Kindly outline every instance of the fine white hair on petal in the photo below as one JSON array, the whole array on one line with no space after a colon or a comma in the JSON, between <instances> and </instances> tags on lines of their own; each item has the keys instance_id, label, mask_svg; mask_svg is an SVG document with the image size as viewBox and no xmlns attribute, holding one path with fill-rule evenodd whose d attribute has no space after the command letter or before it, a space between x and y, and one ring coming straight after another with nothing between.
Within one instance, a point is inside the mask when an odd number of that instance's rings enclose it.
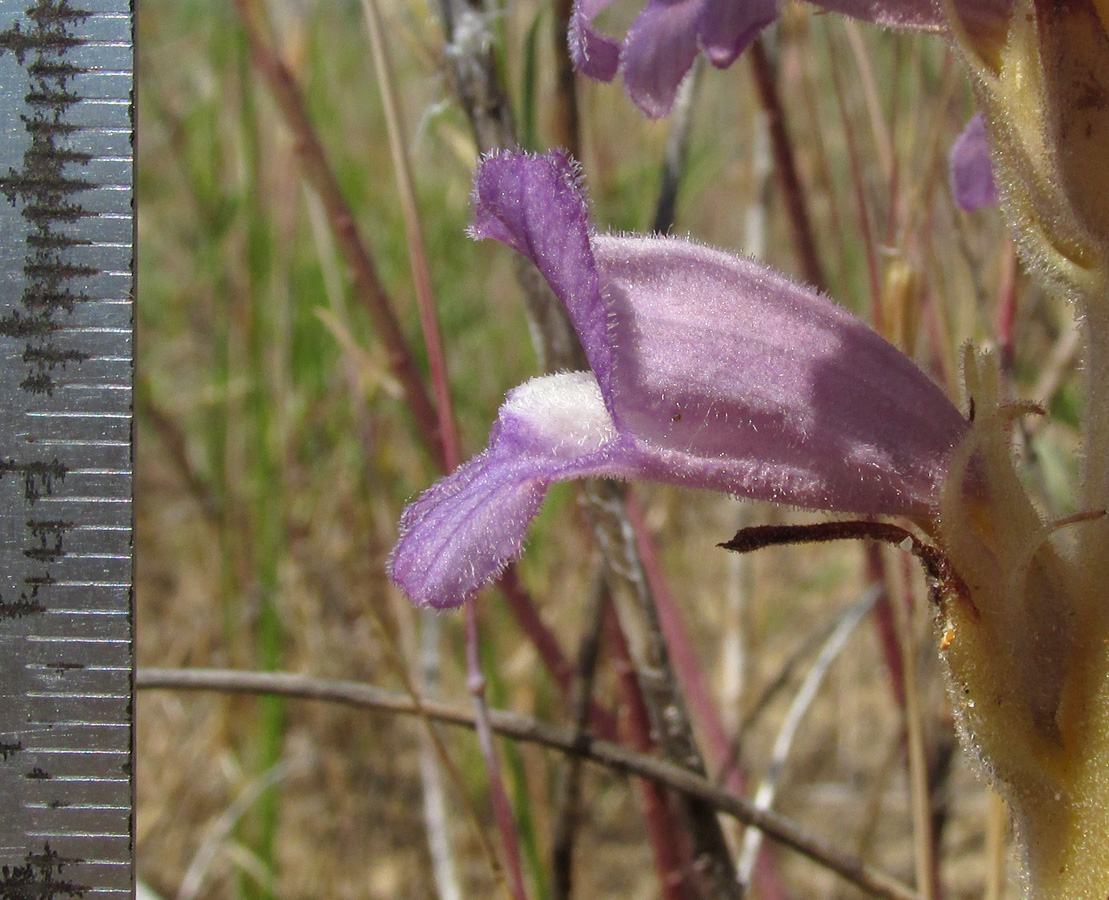
<instances>
[{"instance_id":1,"label":"fine white hair on petal","mask_svg":"<svg viewBox=\"0 0 1109 900\"><path fill-rule=\"evenodd\" d=\"M617 438L616 426L604 403L597 380L592 372L566 372L531 379L510 392L501 410L501 418L554 455L569 458L596 451Z\"/></svg>"}]
</instances>

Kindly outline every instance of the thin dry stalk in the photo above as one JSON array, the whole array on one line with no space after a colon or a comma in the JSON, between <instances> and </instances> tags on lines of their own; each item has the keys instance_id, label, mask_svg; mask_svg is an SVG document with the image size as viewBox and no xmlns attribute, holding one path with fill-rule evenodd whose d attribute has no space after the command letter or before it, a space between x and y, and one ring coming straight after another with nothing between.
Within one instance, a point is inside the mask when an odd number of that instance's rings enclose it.
<instances>
[{"instance_id":1,"label":"thin dry stalk","mask_svg":"<svg viewBox=\"0 0 1109 900\"><path fill-rule=\"evenodd\" d=\"M461 450L446 362L406 139L406 131L396 95L396 85L384 35L384 23L376 0L362 0L386 124L386 128L405 226L407 248L435 400L446 471L451 471L461 463ZM437 886L443 899L459 896L442 783L432 743L425 736L420 749L420 770L423 783L429 848L432 852ZM425 610L421 615L421 667L425 692L438 680L440 657L439 627L434 612ZM501 836L506 845L515 842L515 831ZM501 784L500 773L490 773L490 784ZM495 754L486 759L495 762Z\"/></svg>"},{"instance_id":2,"label":"thin dry stalk","mask_svg":"<svg viewBox=\"0 0 1109 900\"><path fill-rule=\"evenodd\" d=\"M574 726L559 726L500 710L489 710L493 730L507 738L543 746L566 754L575 754L612 771L643 778L676 791L697 797L719 812L760 829L779 842L842 877L870 895L887 900L922 900L914 890L851 855L831 847L787 818L772 811L756 809L750 801L735 796L688 769L611 742L578 733ZM357 682L328 680L290 673L208 669L173 669L139 668L136 673L137 690L167 689L262 695L271 694L293 698L337 703L362 709L421 717L448 725L474 728L474 714L464 709Z\"/></svg>"},{"instance_id":3,"label":"thin dry stalk","mask_svg":"<svg viewBox=\"0 0 1109 900\"><path fill-rule=\"evenodd\" d=\"M423 791L424 809L424 819L426 824L428 848L431 857L434 882L440 900L463 900L458 879L454 853L450 837L450 821L442 773L434 743L426 729L420 732L419 762L421 786ZM425 628L424 635L430 631Z\"/></svg>"},{"instance_id":4,"label":"thin dry stalk","mask_svg":"<svg viewBox=\"0 0 1109 900\"><path fill-rule=\"evenodd\" d=\"M467 683L474 707L474 721L480 748L485 761L491 802L500 835L507 865L508 885L515 900L526 900L527 896L524 884L522 865L514 817L502 779L500 762L496 752L485 693L485 679L480 662L480 638L476 604L470 602L465 609Z\"/></svg>"},{"instance_id":5,"label":"thin dry stalk","mask_svg":"<svg viewBox=\"0 0 1109 900\"><path fill-rule=\"evenodd\" d=\"M581 817L581 760L577 757L570 757L563 767L556 795L554 822L552 829L551 890L553 900L568 900L572 893L574 844ZM605 613L610 600L607 582L603 577L596 577L584 619L586 623L579 650L577 667L571 699L571 713L574 726L579 736L584 736L589 719L589 712L598 662L600 655Z\"/></svg>"},{"instance_id":6,"label":"thin dry stalk","mask_svg":"<svg viewBox=\"0 0 1109 900\"><path fill-rule=\"evenodd\" d=\"M795 250L797 254L802 278L816 289L823 291L827 286L807 205L805 190L802 184L784 111L777 85L775 73L761 36L746 51L751 64L760 103L766 115L774 162L775 175L785 200Z\"/></svg>"},{"instance_id":7,"label":"thin dry stalk","mask_svg":"<svg viewBox=\"0 0 1109 900\"><path fill-rule=\"evenodd\" d=\"M847 102L847 94L838 60L839 56L830 29L825 29L825 35L829 50L829 67L846 143L859 232L864 245L872 312L872 325L880 334L884 331L881 303L881 272L867 188L863 171L863 160L857 143L855 129Z\"/></svg>"},{"instance_id":8,"label":"thin dry stalk","mask_svg":"<svg viewBox=\"0 0 1109 900\"><path fill-rule=\"evenodd\" d=\"M368 248L358 231L354 215L342 192L306 110L300 90L291 72L264 38L251 0L233 0L250 47L252 63L265 80L287 126L293 134L296 153L306 178L320 197L344 259L350 269L355 296L362 302L374 325L375 331L388 351L390 365L402 388L409 408L433 457L441 469L445 464L445 450L438 417L387 293L378 276L376 266Z\"/></svg>"},{"instance_id":9,"label":"thin dry stalk","mask_svg":"<svg viewBox=\"0 0 1109 900\"><path fill-rule=\"evenodd\" d=\"M208 873L213 863L230 838L238 822L267 790L296 773L307 768L310 762L307 758L283 760L252 780L226 809L206 828L206 833L183 876L176 895L176 900L195 900L200 896Z\"/></svg>"},{"instance_id":10,"label":"thin dry stalk","mask_svg":"<svg viewBox=\"0 0 1109 900\"><path fill-rule=\"evenodd\" d=\"M570 30L570 21L573 5L572 0L556 0L553 4L553 47L555 62L554 123L555 144L566 149L569 154L577 159L581 159L581 117L576 88L577 78L570 55L567 35Z\"/></svg>"},{"instance_id":11,"label":"thin dry stalk","mask_svg":"<svg viewBox=\"0 0 1109 900\"><path fill-rule=\"evenodd\" d=\"M793 651L779 668L775 676L762 690L743 715L736 730L736 736L732 741L728 749L728 754L717 776L717 783L722 783L730 771L739 764L742 757L742 741L757 725L762 716L782 691L787 687L802 664L831 633L829 627L808 634L800 645Z\"/></svg>"},{"instance_id":12,"label":"thin dry stalk","mask_svg":"<svg viewBox=\"0 0 1109 900\"><path fill-rule=\"evenodd\" d=\"M765 810L772 808L784 773L789 754L802 722L829 670L858 624L874 605L879 593L873 586L865 597L846 611L819 653L792 701L774 743L766 775L756 791L754 801L756 807ZM738 864L738 875L741 886L749 884L763 843L764 833L756 829L747 829Z\"/></svg>"},{"instance_id":13,"label":"thin dry stalk","mask_svg":"<svg viewBox=\"0 0 1109 900\"><path fill-rule=\"evenodd\" d=\"M397 99L395 82L384 36L384 23L376 0L362 1L382 102L390 151L395 173L405 228L409 259L438 416L438 428L443 445L445 468L449 474L461 461L461 452L453 408L444 350L433 291L412 171L406 144L406 130Z\"/></svg>"},{"instance_id":14,"label":"thin dry stalk","mask_svg":"<svg viewBox=\"0 0 1109 900\"><path fill-rule=\"evenodd\" d=\"M817 100L821 95L822 74L814 74L811 47L813 39L810 31L806 30L803 42L797 42L791 49L790 59L794 60L799 71L797 79L801 87L800 94L810 127L804 135L805 146L809 148L813 159L813 180L827 197L827 226L822 231L833 243L838 264L837 280L835 296L845 299L849 296L850 255L847 244L850 229L844 220L846 207L837 190L829 151L823 130L818 124L822 121Z\"/></svg>"},{"instance_id":15,"label":"thin dry stalk","mask_svg":"<svg viewBox=\"0 0 1109 900\"><path fill-rule=\"evenodd\" d=\"M849 19L843 18L842 23L859 76L858 83L862 92L880 169L884 181L888 183L892 177L893 167L893 157L891 133L883 115L871 61L871 55L865 44L858 24Z\"/></svg>"},{"instance_id":16,"label":"thin dry stalk","mask_svg":"<svg viewBox=\"0 0 1109 900\"><path fill-rule=\"evenodd\" d=\"M901 649L905 696L904 715L907 739L911 815L914 840L917 889L922 893L922 900L935 900L937 888L934 877L936 870L936 849L933 836L928 764L925 743L922 696L917 676L917 646L911 613L911 585L906 577L901 597L894 597L892 605ZM897 579L890 578L889 583L897 584Z\"/></svg>"},{"instance_id":17,"label":"thin dry stalk","mask_svg":"<svg viewBox=\"0 0 1109 900\"><path fill-rule=\"evenodd\" d=\"M864 548L865 563L867 580L878 588L880 592L875 607L874 624L889 678L891 690L899 709L905 709L905 686L902 657L892 602L886 581L886 572L880 548L873 544L867 544Z\"/></svg>"},{"instance_id":18,"label":"thin dry stalk","mask_svg":"<svg viewBox=\"0 0 1109 900\"><path fill-rule=\"evenodd\" d=\"M439 762L447 774L462 801L475 837L496 882L508 889L503 871L496 853L486 836L476 809L471 801L460 772L449 754L440 734L436 728L432 717L423 714L425 701L416 688L404 659L399 651L396 640L383 615L377 606L371 604L371 614L383 638L382 644L392 668L401 681L405 694L414 705L416 714L421 718L427 740L432 744Z\"/></svg>"},{"instance_id":19,"label":"thin dry stalk","mask_svg":"<svg viewBox=\"0 0 1109 900\"><path fill-rule=\"evenodd\" d=\"M704 772L703 758L695 740L681 681L675 671L668 635L662 625L658 598L653 592L637 542L635 529L626 509L627 486L607 481L592 486L587 495L594 531L610 568L621 628L628 637L642 695L651 720L651 727L666 758L681 762L696 771ZM739 897L732 856L716 814L698 802L682 796L679 803L692 845L700 890L709 898ZM686 640L685 653L691 656ZM656 581L662 581L658 571Z\"/></svg>"}]
</instances>

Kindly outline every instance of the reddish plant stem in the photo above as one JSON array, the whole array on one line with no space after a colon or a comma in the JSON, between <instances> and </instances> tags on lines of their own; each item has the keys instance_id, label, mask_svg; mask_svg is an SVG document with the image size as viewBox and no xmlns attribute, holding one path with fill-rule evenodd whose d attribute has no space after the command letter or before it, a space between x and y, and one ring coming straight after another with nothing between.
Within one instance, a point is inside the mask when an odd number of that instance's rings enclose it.
<instances>
[{"instance_id":1,"label":"reddish plant stem","mask_svg":"<svg viewBox=\"0 0 1109 900\"><path fill-rule=\"evenodd\" d=\"M554 21L555 88L554 97L554 121L555 145L563 148L575 159L581 160L580 133L580 113L576 90L576 76L570 56L567 38L572 10L572 0L555 0L553 5Z\"/></svg>"},{"instance_id":2,"label":"reddish plant stem","mask_svg":"<svg viewBox=\"0 0 1109 900\"><path fill-rule=\"evenodd\" d=\"M746 53L750 60L760 104L766 116L774 165L775 178L784 197L795 249L797 253L803 279L816 289L825 291L827 286L797 165L781 99L777 86L775 74L761 37L756 39Z\"/></svg>"},{"instance_id":3,"label":"reddish plant stem","mask_svg":"<svg viewBox=\"0 0 1109 900\"><path fill-rule=\"evenodd\" d=\"M475 727L490 784L490 797L505 853L509 887L514 900L527 900L523 879L523 873L514 817L500 773L500 763L496 752L485 694L485 681L480 662L480 639L476 604L470 602L465 609L467 684L473 701Z\"/></svg>"},{"instance_id":4,"label":"reddish plant stem","mask_svg":"<svg viewBox=\"0 0 1109 900\"><path fill-rule=\"evenodd\" d=\"M508 567L501 577L499 586L514 617L518 626L528 637L562 695L569 698L574 683L575 669L564 654L555 636L539 615L534 603L520 582L515 567ZM613 741L617 733L616 723L610 713L595 703L590 701L590 721L593 731L599 736Z\"/></svg>"},{"instance_id":5,"label":"reddish plant stem","mask_svg":"<svg viewBox=\"0 0 1109 900\"><path fill-rule=\"evenodd\" d=\"M731 752L732 743L704 683L692 643L662 569L655 544L649 532L642 510L633 490L629 489L625 505L629 522L635 534L636 544L647 583L656 605L660 624L682 692L706 740L710 767L718 770L717 781L727 787L737 796L744 796L747 790L746 773ZM770 855L768 846L764 846L756 868L759 896L771 900L779 900L785 896L783 885Z\"/></svg>"},{"instance_id":6,"label":"reddish plant stem","mask_svg":"<svg viewBox=\"0 0 1109 900\"><path fill-rule=\"evenodd\" d=\"M301 93L291 72L263 38L248 0L234 0L249 46L254 65L264 78L294 138L294 147L306 178L319 195L333 229L339 249L350 271L355 295L366 309L387 352L390 366L400 383L410 409L436 463L442 469L446 464L444 446L437 413L365 243L359 235L352 210L344 197L306 110Z\"/></svg>"},{"instance_id":7,"label":"reddish plant stem","mask_svg":"<svg viewBox=\"0 0 1109 900\"><path fill-rule=\"evenodd\" d=\"M654 782L640 782L648 837L654 852L654 858L663 900L694 900L690 884L686 877L686 861L690 856L690 849L680 845L680 837L684 832L664 790ZM626 639L613 609L610 605L606 612L608 640L620 690L624 700L628 744L638 752L649 753L656 748L651 733L650 715L647 709Z\"/></svg>"},{"instance_id":8,"label":"reddish plant stem","mask_svg":"<svg viewBox=\"0 0 1109 900\"><path fill-rule=\"evenodd\" d=\"M873 614L879 642L890 679L891 688L899 709L905 709L905 683L902 656L899 647L899 640L879 546L869 542L864 545L866 576L868 581L878 587L879 595L874 605Z\"/></svg>"}]
</instances>

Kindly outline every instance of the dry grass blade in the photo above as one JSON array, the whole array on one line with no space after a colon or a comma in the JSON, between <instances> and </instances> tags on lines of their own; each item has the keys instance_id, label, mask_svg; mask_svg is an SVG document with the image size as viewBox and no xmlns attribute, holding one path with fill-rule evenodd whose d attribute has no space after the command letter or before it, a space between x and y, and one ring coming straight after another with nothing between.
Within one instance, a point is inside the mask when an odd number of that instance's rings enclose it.
<instances>
[{"instance_id":1,"label":"dry grass blade","mask_svg":"<svg viewBox=\"0 0 1109 900\"><path fill-rule=\"evenodd\" d=\"M372 318L381 340L388 349L391 365L404 390L407 402L427 444L440 466L445 463L445 451L438 424L438 417L401 329L389 297L379 278L372 256L357 230L354 215L329 164L322 145L306 111L300 91L290 70L265 41L250 0L234 0L247 38L255 66L266 81L287 125L294 135L296 149L305 176L320 196L343 256L351 271L355 292Z\"/></svg>"},{"instance_id":2,"label":"dry grass blade","mask_svg":"<svg viewBox=\"0 0 1109 900\"><path fill-rule=\"evenodd\" d=\"M396 94L396 87L384 34L384 22L376 0L362 0L384 110L388 138L404 220L409 259L428 359L431 380L437 406L440 439L442 443L446 470L451 472L461 461L461 452L453 410L447 369L412 172L406 145L406 131Z\"/></svg>"},{"instance_id":3,"label":"dry grass blade","mask_svg":"<svg viewBox=\"0 0 1109 900\"><path fill-rule=\"evenodd\" d=\"M286 759L263 773L246 786L237 798L209 827L206 835L186 871L176 895L176 900L194 900L201 896L205 878L213 862L223 846L229 840L236 825L248 810L268 788L288 778L299 770L307 769L309 760Z\"/></svg>"},{"instance_id":4,"label":"dry grass blade","mask_svg":"<svg viewBox=\"0 0 1109 900\"><path fill-rule=\"evenodd\" d=\"M763 810L772 808L790 752L806 712L810 707L832 664L839 655L853 631L873 606L879 595L878 588L872 588L865 597L846 611L825 643L794 697L775 741L766 776L756 791L754 801L757 808ZM746 885L750 883L765 834L757 829L749 829L745 834L738 866L740 883Z\"/></svg>"}]
</instances>

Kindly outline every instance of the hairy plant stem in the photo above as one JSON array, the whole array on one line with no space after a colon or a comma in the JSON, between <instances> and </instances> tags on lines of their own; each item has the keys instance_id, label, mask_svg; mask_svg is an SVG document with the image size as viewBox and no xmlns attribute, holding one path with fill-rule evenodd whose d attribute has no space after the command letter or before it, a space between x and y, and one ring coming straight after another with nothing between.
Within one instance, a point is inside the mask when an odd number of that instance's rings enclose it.
<instances>
[{"instance_id":1,"label":"hairy plant stem","mask_svg":"<svg viewBox=\"0 0 1109 900\"><path fill-rule=\"evenodd\" d=\"M1090 289L1080 306L1084 313L1080 326L1085 345L1084 374L1085 383L1083 501L1086 512L1109 510L1109 277L1102 277ZM1087 524L1080 533L1081 558L1085 564L1096 566L1102 576L1109 573L1109 518Z\"/></svg>"},{"instance_id":2,"label":"hairy plant stem","mask_svg":"<svg viewBox=\"0 0 1109 900\"><path fill-rule=\"evenodd\" d=\"M1104 616L1106 585L1109 574L1109 517L1104 514L1109 502L1109 281L1102 267L1080 289L1081 330L1085 341L1085 375L1086 405L1084 416L1083 512L1103 514L1078 526L1075 567L1078 573L1077 597L1063 613L1074 616L1077 627L1069 652L1071 657L1070 690L1082 697L1082 708L1066 732L1067 743L1061 750L1066 767L1054 773L1058 787L1051 796L1041 796L1033 789L1015 790L1010 797L1022 837L1031 900L1103 900L1109 893L1109 629Z\"/></svg>"}]
</instances>

